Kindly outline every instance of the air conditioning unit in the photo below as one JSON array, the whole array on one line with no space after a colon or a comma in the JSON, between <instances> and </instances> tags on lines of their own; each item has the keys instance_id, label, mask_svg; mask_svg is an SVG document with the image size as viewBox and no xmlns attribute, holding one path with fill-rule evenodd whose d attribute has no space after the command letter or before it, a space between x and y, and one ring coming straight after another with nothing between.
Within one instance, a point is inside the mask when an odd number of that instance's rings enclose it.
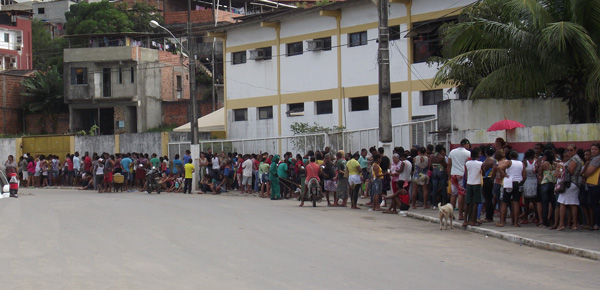
<instances>
[{"instance_id":1,"label":"air conditioning unit","mask_svg":"<svg viewBox=\"0 0 600 290\"><path fill-rule=\"evenodd\" d=\"M12 58L14 59L11 59L11 63L16 63L16 58Z\"/></svg>"},{"instance_id":2,"label":"air conditioning unit","mask_svg":"<svg viewBox=\"0 0 600 290\"><path fill-rule=\"evenodd\" d=\"M250 56L249 59L252 60L262 60L267 59L267 53L266 49L262 48L258 49L249 51Z\"/></svg>"},{"instance_id":3,"label":"air conditioning unit","mask_svg":"<svg viewBox=\"0 0 600 290\"><path fill-rule=\"evenodd\" d=\"M18 45L22 44L22 36L17 36L17 41L16 41Z\"/></svg>"},{"instance_id":4,"label":"air conditioning unit","mask_svg":"<svg viewBox=\"0 0 600 290\"><path fill-rule=\"evenodd\" d=\"M10 63L10 66L8 67L12 68L16 68L16 63Z\"/></svg>"},{"instance_id":5,"label":"air conditioning unit","mask_svg":"<svg viewBox=\"0 0 600 290\"><path fill-rule=\"evenodd\" d=\"M317 40L308 40L307 43L308 51L320 51L324 49L325 48L325 44L324 40L320 39L315 39Z\"/></svg>"}]
</instances>

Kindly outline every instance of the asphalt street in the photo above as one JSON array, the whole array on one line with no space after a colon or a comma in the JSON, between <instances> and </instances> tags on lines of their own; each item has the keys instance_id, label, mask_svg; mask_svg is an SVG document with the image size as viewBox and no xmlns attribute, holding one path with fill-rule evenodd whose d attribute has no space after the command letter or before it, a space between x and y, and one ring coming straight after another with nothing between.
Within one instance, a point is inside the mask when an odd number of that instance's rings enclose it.
<instances>
[{"instance_id":1,"label":"asphalt street","mask_svg":"<svg viewBox=\"0 0 600 290\"><path fill-rule=\"evenodd\" d=\"M600 262L518 245L459 229L440 231L438 225L393 215L343 208L327 208L324 202L315 207L298 208L296 201L273 201L252 197L172 194L118 193L99 194L91 191L34 189L22 189L20 198L0 199L0 289L431 289L435 288L452 289L595 289L600 281L598 277Z\"/></svg>"}]
</instances>

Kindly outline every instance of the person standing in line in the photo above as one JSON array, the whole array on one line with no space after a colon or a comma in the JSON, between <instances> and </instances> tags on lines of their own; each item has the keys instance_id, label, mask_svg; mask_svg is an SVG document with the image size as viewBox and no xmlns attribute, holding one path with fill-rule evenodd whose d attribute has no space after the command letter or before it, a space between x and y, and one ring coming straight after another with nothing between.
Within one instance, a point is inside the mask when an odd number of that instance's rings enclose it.
<instances>
[{"instance_id":1,"label":"person standing in line","mask_svg":"<svg viewBox=\"0 0 600 290\"><path fill-rule=\"evenodd\" d=\"M515 151L510 151L509 156L510 160L507 161L498 166L498 170L505 179L503 183L504 190L502 199L502 203L500 215L500 221L495 225L502 228L505 224L507 208L512 202L512 208L511 213L513 226L520 227L520 224L518 220L520 213L520 202L523 190L523 184L527 177L525 168L522 162L518 161L518 153ZM509 181L505 181L508 177Z\"/></svg>"},{"instance_id":2,"label":"person standing in line","mask_svg":"<svg viewBox=\"0 0 600 290\"><path fill-rule=\"evenodd\" d=\"M260 178L259 171L259 167L260 163L256 154L252 154L251 157L252 162L253 166L253 174L254 178L253 189L255 193L260 191L259 190Z\"/></svg>"},{"instance_id":3,"label":"person standing in line","mask_svg":"<svg viewBox=\"0 0 600 290\"><path fill-rule=\"evenodd\" d=\"M336 179L337 183L336 192L337 196L337 200L334 200L334 206L347 207L348 191L348 178L346 175L346 168L347 162L344 156L344 151L340 150L336 155L337 160L336 161L335 166L337 173Z\"/></svg>"},{"instance_id":4,"label":"person standing in line","mask_svg":"<svg viewBox=\"0 0 600 290\"><path fill-rule=\"evenodd\" d=\"M199 164L200 166L200 180L205 180L203 176L207 175L207 170L209 163L205 153L201 151L200 156Z\"/></svg>"},{"instance_id":5,"label":"person standing in line","mask_svg":"<svg viewBox=\"0 0 600 290\"><path fill-rule=\"evenodd\" d=\"M241 193L243 194L244 192L249 194L253 194L252 185L253 167L254 162L253 161L250 157L250 155L246 155L245 154L243 163L241 164L242 172L242 180Z\"/></svg>"},{"instance_id":6,"label":"person standing in line","mask_svg":"<svg viewBox=\"0 0 600 290\"><path fill-rule=\"evenodd\" d=\"M81 164L81 160L79 156L79 152L76 151L72 158L74 171L75 178L74 183L75 185L79 185L80 183L81 175L82 171Z\"/></svg>"},{"instance_id":7,"label":"person standing in line","mask_svg":"<svg viewBox=\"0 0 600 290\"><path fill-rule=\"evenodd\" d=\"M4 164L7 177L9 177L11 173L17 173L17 166L18 166L15 160L14 159L13 155L9 155L8 157L8 161L7 159Z\"/></svg>"},{"instance_id":8,"label":"person standing in line","mask_svg":"<svg viewBox=\"0 0 600 290\"><path fill-rule=\"evenodd\" d=\"M123 158L122 158L120 163L123 170L124 177L125 181L123 185L125 191L128 191L129 186L131 182L132 173L130 167L131 162L132 164L132 160L130 157L130 153L126 153L128 154ZM133 187L133 184L130 185Z\"/></svg>"},{"instance_id":9,"label":"person standing in line","mask_svg":"<svg viewBox=\"0 0 600 290\"><path fill-rule=\"evenodd\" d=\"M280 159L279 155L275 155L271 161L271 163L269 171L269 178L271 185L271 200L278 200L281 198L280 195L280 187L278 173L277 166L278 168L279 159Z\"/></svg>"},{"instance_id":10,"label":"person standing in line","mask_svg":"<svg viewBox=\"0 0 600 290\"><path fill-rule=\"evenodd\" d=\"M186 150L185 155L183 157L183 163L187 165L189 161L191 158L191 152L190 150Z\"/></svg>"},{"instance_id":11,"label":"person standing in line","mask_svg":"<svg viewBox=\"0 0 600 290\"><path fill-rule=\"evenodd\" d=\"M348 180L352 191L351 200L351 209L361 209L357 205L358 197L362 184L362 178L360 174L362 173L362 169L358 161L360 155L356 152L353 156L347 163L349 177Z\"/></svg>"},{"instance_id":12,"label":"person standing in line","mask_svg":"<svg viewBox=\"0 0 600 290\"><path fill-rule=\"evenodd\" d=\"M161 163L159 158L157 158L157 154L155 153L154 152L151 156L150 162L152 167L155 167L160 173L160 163ZM186 160L183 161L187 164Z\"/></svg>"},{"instance_id":13,"label":"person standing in line","mask_svg":"<svg viewBox=\"0 0 600 290\"><path fill-rule=\"evenodd\" d=\"M185 164L184 169L185 173L184 190L183 194L187 193L192 194L192 184L193 174L195 171L194 165L192 163L193 160L190 158L188 158L188 162Z\"/></svg>"},{"instance_id":14,"label":"person standing in line","mask_svg":"<svg viewBox=\"0 0 600 290\"><path fill-rule=\"evenodd\" d=\"M496 152L493 146L487 146L485 150L485 154L486 158L482 164L483 178L482 192L485 200L485 206L486 218L481 221L485 223L489 222L493 222L494 209L493 196L494 179L493 170L496 162L493 156Z\"/></svg>"},{"instance_id":15,"label":"person standing in line","mask_svg":"<svg viewBox=\"0 0 600 290\"><path fill-rule=\"evenodd\" d=\"M583 171L582 177L586 178L586 183L588 187L588 192L590 197L593 213L593 225L589 230L599 230L600 226L600 188L599 184L600 174L600 143L593 143L590 148L591 158L592 158Z\"/></svg>"},{"instance_id":16,"label":"person standing in line","mask_svg":"<svg viewBox=\"0 0 600 290\"><path fill-rule=\"evenodd\" d=\"M479 161L479 156L480 148L475 148L471 150L471 159L465 163L465 170L467 179L466 198L465 197L467 208L467 215L462 225L464 228L468 225L474 226L478 226L482 225L477 221L477 209L479 204L481 204L482 186L481 182L482 174L482 168L483 162Z\"/></svg>"},{"instance_id":17,"label":"person standing in line","mask_svg":"<svg viewBox=\"0 0 600 290\"><path fill-rule=\"evenodd\" d=\"M184 164L180 158L180 154L176 154L174 158L173 165L173 172L174 176L178 177L184 172L182 172L184 168Z\"/></svg>"},{"instance_id":18,"label":"person standing in line","mask_svg":"<svg viewBox=\"0 0 600 290\"><path fill-rule=\"evenodd\" d=\"M337 177L335 164L333 163L329 154L324 154L324 168L322 168L324 183L324 190L327 202L329 207L336 206L337 202L337 186L336 179ZM330 193L333 193L333 205L330 201Z\"/></svg>"},{"instance_id":19,"label":"person standing in line","mask_svg":"<svg viewBox=\"0 0 600 290\"><path fill-rule=\"evenodd\" d=\"M27 187L28 179L28 165L27 154L21 156L19 163L19 169L21 173L21 182L20 186L23 187Z\"/></svg>"},{"instance_id":20,"label":"person standing in line","mask_svg":"<svg viewBox=\"0 0 600 290\"><path fill-rule=\"evenodd\" d=\"M74 179L75 175L74 164L71 158L73 156L67 153L65 162L67 169L66 171L67 173L64 186L72 186L73 184Z\"/></svg>"},{"instance_id":21,"label":"person standing in line","mask_svg":"<svg viewBox=\"0 0 600 290\"><path fill-rule=\"evenodd\" d=\"M362 198L368 198L369 196L369 191L370 175L368 171L368 152L366 148L362 148L361 151L360 155L357 161L360 165L362 178L361 189L364 188L362 195Z\"/></svg>"},{"instance_id":22,"label":"person standing in line","mask_svg":"<svg viewBox=\"0 0 600 290\"><path fill-rule=\"evenodd\" d=\"M456 203L458 198L459 221L464 219L464 200L466 191L463 185L464 171L464 166L467 160L470 156L470 142L467 138L460 141L460 147L453 149L448 156L448 170L451 176L451 190L452 188L451 202L452 206L456 208Z\"/></svg>"},{"instance_id":23,"label":"person standing in line","mask_svg":"<svg viewBox=\"0 0 600 290\"><path fill-rule=\"evenodd\" d=\"M219 158L216 153L212 158L211 160L212 168L212 175L214 179L218 179L219 177L219 172L221 167Z\"/></svg>"}]
</instances>

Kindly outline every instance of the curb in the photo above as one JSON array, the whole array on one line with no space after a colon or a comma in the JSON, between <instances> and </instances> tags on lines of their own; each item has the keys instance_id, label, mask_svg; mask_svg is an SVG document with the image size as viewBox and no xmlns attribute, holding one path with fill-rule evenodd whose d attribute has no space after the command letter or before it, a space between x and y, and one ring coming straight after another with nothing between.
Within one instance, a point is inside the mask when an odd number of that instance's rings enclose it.
<instances>
[{"instance_id":1,"label":"curb","mask_svg":"<svg viewBox=\"0 0 600 290\"><path fill-rule=\"evenodd\" d=\"M600 252L591 250L572 247L561 244L546 242L522 237L517 235L505 233L484 228L467 226L466 230L477 233L483 234L517 244L524 245L540 249L572 255L593 260L600 260ZM407 212L407 216L412 218L439 224L440 220L437 218L410 212ZM461 228L462 223L458 222L453 222L453 227Z\"/></svg>"}]
</instances>

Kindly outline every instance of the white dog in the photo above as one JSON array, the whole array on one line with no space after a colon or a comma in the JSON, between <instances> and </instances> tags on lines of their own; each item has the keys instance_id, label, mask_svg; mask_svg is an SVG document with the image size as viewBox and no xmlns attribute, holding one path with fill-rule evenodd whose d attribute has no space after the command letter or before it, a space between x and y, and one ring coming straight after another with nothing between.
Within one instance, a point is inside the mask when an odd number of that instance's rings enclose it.
<instances>
[{"instance_id":1,"label":"white dog","mask_svg":"<svg viewBox=\"0 0 600 290\"><path fill-rule=\"evenodd\" d=\"M438 203L439 213L440 226L440 230L442 230L442 221L445 220L445 229L449 228L448 227L448 219L450 224L450 228L453 229L453 221L454 217L453 210L453 206L449 203L448 203L441 207L441 203Z\"/></svg>"}]
</instances>

